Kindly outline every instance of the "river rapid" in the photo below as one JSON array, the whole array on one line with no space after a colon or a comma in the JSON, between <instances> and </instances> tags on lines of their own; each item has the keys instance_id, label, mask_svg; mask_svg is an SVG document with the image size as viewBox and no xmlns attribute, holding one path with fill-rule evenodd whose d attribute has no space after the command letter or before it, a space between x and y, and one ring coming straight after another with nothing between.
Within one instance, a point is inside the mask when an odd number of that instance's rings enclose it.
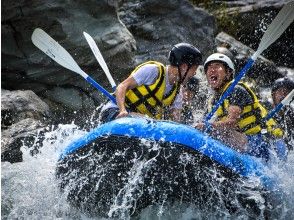
<instances>
[{"instance_id":1,"label":"river rapid","mask_svg":"<svg viewBox=\"0 0 294 220\"><path fill-rule=\"evenodd\" d=\"M77 210L67 202L65 194L60 191L55 175L56 164L59 156L63 149L76 139L86 134L86 131L81 129L73 124L61 124L57 126L52 126L45 134L43 142L43 146L38 154L31 156L31 149L26 146L22 146L23 158L23 162L13 164L6 162L1 162L1 190L2 196L1 203L2 219L106 219L98 216L90 217ZM249 215L243 207L240 207L240 211L235 214L229 213L224 207L220 206L215 208L214 212L207 212L194 205L184 203L180 204L169 204L165 203L143 209L136 217L130 217L124 214L120 216L116 216L115 219L200 219L250 219ZM276 161L272 162L269 171L269 175L277 177L281 191L282 196L281 203L277 204L280 208L279 219L294 219L293 205L294 201L294 185L293 181L294 173L294 153L291 152L286 164ZM253 198L259 205L259 207L262 211L264 204L263 198L254 192L248 195ZM115 211L113 206L109 213L110 217L108 219L112 219L111 214ZM262 219L266 217L261 214L258 218ZM136 178L140 178L140 172L135 172L138 174ZM249 184L255 184L253 178ZM137 169L141 169L139 165Z\"/></svg>"}]
</instances>

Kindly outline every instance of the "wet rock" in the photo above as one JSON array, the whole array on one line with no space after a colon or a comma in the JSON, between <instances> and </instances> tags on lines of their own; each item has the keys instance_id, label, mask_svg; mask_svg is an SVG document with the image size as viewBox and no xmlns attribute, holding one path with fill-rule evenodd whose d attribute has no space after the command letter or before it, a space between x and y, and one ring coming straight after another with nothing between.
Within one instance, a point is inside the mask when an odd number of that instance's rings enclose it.
<instances>
[{"instance_id":1,"label":"wet rock","mask_svg":"<svg viewBox=\"0 0 294 220\"><path fill-rule=\"evenodd\" d=\"M51 99L49 90L54 90L55 87L78 87L91 92L96 90L87 83L85 83L83 78L77 74L69 71L57 64L32 44L31 37L33 30L38 27L44 30L64 47L74 58L79 65L90 75L95 79L100 78L99 82L103 85L109 85L106 78L90 49L87 42L84 38L83 31L89 33L95 40L108 63L112 63L115 67L113 73L117 73L121 74L118 67L124 68L132 62L132 54L135 48L135 41L133 37L127 29L118 18L116 13L117 7L115 1L97 1L91 0L86 3L83 1L49 1L38 0L34 1L18 1L17 3L6 1L2 3L2 30L1 34L3 41L1 53L2 53L2 88L12 90L25 89L29 88L42 98ZM71 98L74 98L75 94L74 92ZM112 75L117 78L115 74Z\"/></svg>"},{"instance_id":2,"label":"wet rock","mask_svg":"<svg viewBox=\"0 0 294 220\"><path fill-rule=\"evenodd\" d=\"M194 7L189 1L170 0L158 1L153 0L141 1L125 1L119 9L119 15L121 19L125 24L135 38L137 43L137 52L135 57L136 63L140 63L146 60L158 60L165 63L167 62L167 56L169 51L173 45L182 42L186 42L196 46L205 55L209 54L213 49L214 45L214 40L215 22L214 17L202 9Z\"/></svg>"},{"instance_id":3,"label":"wet rock","mask_svg":"<svg viewBox=\"0 0 294 220\"><path fill-rule=\"evenodd\" d=\"M32 152L36 153L40 145L41 135L50 119L51 112L47 104L40 99L34 92L30 91L10 91L1 89L1 161L18 162L22 161L22 154L20 150L22 146L33 147Z\"/></svg>"},{"instance_id":4,"label":"wet rock","mask_svg":"<svg viewBox=\"0 0 294 220\"><path fill-rule=\"evenodd\" d=\"M259 56L255 63L249 70L246 74L249 78L255 79L260 85L265 86L269 85L272 81L286 74L286 72L279 69L274 62L268 59L263 56ZM219 46L225 46L234 57L234 61L236 66L236 73L238 73L245 65L248 59L253 55L255 51L251 48L245 45L241 42L237 40L233 37L226 33L222 32L216 36L216 44Z\"/></svg>"},{"instance_id":5,"label":"wet rock","mask_svg":"<svg viewBox=\"0 0 294 220\"><path fill-rule=\"evenodd\" d=\"M10 91L2 89L1 92L1 128L9 126L22 120L27 118L31 118L37 120L43 121L50 116L50 111L48 105L43 101L33 92L29 90L23 91L18 90L16 91Z\"/></svg>"},{"instance_id":6,"label":"wet rock","mask_svg":"<svg viewBox=\"0 0 294 220\"><path fill-rule=\"evenodd\" d=\"M226 30L226 32L244 44L256 50L267 27L286 3L290 2L290 0L274 0L268 1L264 0L260 1L256 0L248 0L246 1L219 1L219 4L223 3L226 6L213 13L219 16L223 16L223 20L229 19L234 26L231 30ZM294 23L292 23L282 35L282 36L267 49L262 54L279 66L286 66L292 68L294 67L293 63L294 57L293 53L294 47Z\"/></svg>"},{"instance_id":7,"label":"wet rock","mask_svg":"<svg viewBox=\"0 0 294 220\"><path fill-rule=\"evenodd\" d=\"M75 88L55 87L54 88L45 92L46 93L46 97L53 101L57 103L59 103L70 109L77 110L92 108L94 108L94 102L86 91L82 91Z\"/></svg>"},{"instance_id":8,"label":"wet rock","mask_svg":"<svg viewBox=\"0 0 294 220\"><path fill-rule=\"evenodd\" d=\"M2 131L1 142L1 161L7 161L12 163L17 162L22 162L22 157L21 146L31 147L31 155L37 154L41 145L42 141L42 136L45 129L45 125L39 121L32 118L26 118L10 126L6 129Z\"/></svg>"},{"instance_id":9,"label":"wet rock","mask_svg":"<svg viewBox=\"0 0 294 220\"><path fill-rule=\"evenodd\" d=\"M226 10L227 13L232 13L236 11L238 11L242 13L255 11L258 10L263 9L267 7L279 9L286 3L290 1L288 0L269 0L271 1L265 0L243 0L241 1L218 1L217 4L226 4L226 5L228 8Z\"/></svg>"}]
</instances>

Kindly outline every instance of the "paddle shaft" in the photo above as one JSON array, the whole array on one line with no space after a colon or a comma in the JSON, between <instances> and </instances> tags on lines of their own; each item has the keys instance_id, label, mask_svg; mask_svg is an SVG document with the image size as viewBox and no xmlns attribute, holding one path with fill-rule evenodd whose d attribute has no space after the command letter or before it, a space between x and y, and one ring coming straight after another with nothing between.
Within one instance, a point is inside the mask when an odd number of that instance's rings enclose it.
<instances>
[{"instance_id":1,"label":"paddle shaft","mask_svg":"<svg viewBox=\"0 0 294 220\"><path fill-rule=\"evenodd\" d=\"M99 84L92 78L89 76L86 78L84 78L96 88L103 94L108 98L114 103L116 104L116 100L114 96L113 96Z\"/></svg>"},{"instance_id":2,"label":"paddle shaft","mask_svg":"<svg viewBox=\"0 0 294 220\"><path fill-rule=\"evenodd\" d=\"M282 103L280 103L268 114L267 115L264 119L265 122L272 118L275 114L281 110L284 106L289 104L293 98L294 96L294 90L293 90L280 102Z\"/></svg>"},{"instance_id":3,"label":"paddle shaft","mask_svg":"<svg viewBox=\"0 0 294 220\"><path fill-rule=\"evenodd\" d=\"M284 105L281 103L280 103L265 117L264 120L265 122L272 118L277 112L281 110Z\"/></svg>"}]
</instances>

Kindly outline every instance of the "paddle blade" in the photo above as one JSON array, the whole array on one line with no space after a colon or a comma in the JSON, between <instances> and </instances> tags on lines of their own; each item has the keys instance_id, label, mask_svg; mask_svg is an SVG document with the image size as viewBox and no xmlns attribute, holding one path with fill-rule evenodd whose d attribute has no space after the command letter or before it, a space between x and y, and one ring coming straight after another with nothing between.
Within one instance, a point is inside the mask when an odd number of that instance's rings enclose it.
<instances>
[{"instance_id":1,"label":"paddle blade","mask_svg":"<svg viewBox=\"0 0 294 220\"><path fill-rule=\"evenodd\" d=\"M283 7L275 18L272 22L268 27L262 38L258 48L255 54L255 58L259 55L274 42L278 39L291 23L293 22L294 18L294 1L292 1L283 6Z\"/></svg>"},{"instance_id":2,"label":"paddle blade","mask_svg":"<svg viewBox=\"0 0 294 220\"><path fill-rule=\"evenodd\" d=\"M33 43L37 47L54 60L62 66L79 74L107 97L115 103L116 103L116 101L114 97L106 90L83 71L78 65L69 53L59 44L45 32L42 29L38 28L34 30L34 31L31 38Z\"/></svg>"},{"instance_id":3,"label":"paddle blade","mask_svg":"<svg viewBox=\"0 0 294 220\"><path fill-rule=\"evenodd\" d=\"M83 77L86 78L88 75L81 70L81 69L69 53L57 42L45 32L41 29L40 28L36 28L33 33L31 38L34 45L37 47L51 58L56 62L62 66L70 70L79 74Z\"/></svg>"},{"instance_id":4,"label":"paddle blade","mask_svg":"<svg viewBox=\"0 0 294 220\"><path fill-rule=\"evenodd\" d=\"M116 85L111 75L107 65L97 45L94 40L88 33L84 32L83 31L84 36L86 39L95 57L105 73L112 87L115 88L116 86Z\"/></svg>"}]
</instances>

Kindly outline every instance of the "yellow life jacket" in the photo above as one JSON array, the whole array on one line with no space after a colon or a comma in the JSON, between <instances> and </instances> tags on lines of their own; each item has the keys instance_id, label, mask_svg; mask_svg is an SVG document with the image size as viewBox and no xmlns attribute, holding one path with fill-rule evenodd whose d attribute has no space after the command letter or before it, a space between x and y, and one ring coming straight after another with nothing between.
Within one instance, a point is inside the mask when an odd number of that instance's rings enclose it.
<instances>
[{"instance_id":1,"label":"yellow life jacket","mask_svg":"<svg viewBox=\"0 0 294 220\"><path fill-rule=\"evenodd\" d=\"M178 83L174 85L170 92L166 95L164 95L165 90L166 86L166 81L165 77L166 75L166 71L165 67L162 63L154 61L149 61L142 64L135 68L131 75L135 73L138 69L147 64L156 64L158 68L158 76L154 83L150 85L142 85L135 88L127 91L125 101L126 105L131 111L136 112L147 115L153 118L160 119L162 118L163 109L164 107L172 105L179 91L180 87Z\"/></svg>"},{"instance_id":2,"label":"yellow life jacket","mask_svg":"<svg viewBox=\"0 0 294 220\"><path fill-rule=\"evenodd\" d=\"M266 129L269 132L276 137L283 137L283 131L279 128L276 127L276 123L273 118L269 120L264 124L262 120L267 114L267 110L262 106L254 92L243 82L239 82L238 85L243 86L250 95L254 103L248 105L243 108L239 119L238 124L239 131L244 133L247 135L254 135L260 133L262 129ZM217 116L217 120L221 121L226 119L228 114L228 109L230 105L229 100L225 99L222 105L218 109L216 113ZM224 85L221 96L228 88L231 85L232 81ZM209 110L210 112L212 108L211 100Z\"/></svg>"}]
</instances>

